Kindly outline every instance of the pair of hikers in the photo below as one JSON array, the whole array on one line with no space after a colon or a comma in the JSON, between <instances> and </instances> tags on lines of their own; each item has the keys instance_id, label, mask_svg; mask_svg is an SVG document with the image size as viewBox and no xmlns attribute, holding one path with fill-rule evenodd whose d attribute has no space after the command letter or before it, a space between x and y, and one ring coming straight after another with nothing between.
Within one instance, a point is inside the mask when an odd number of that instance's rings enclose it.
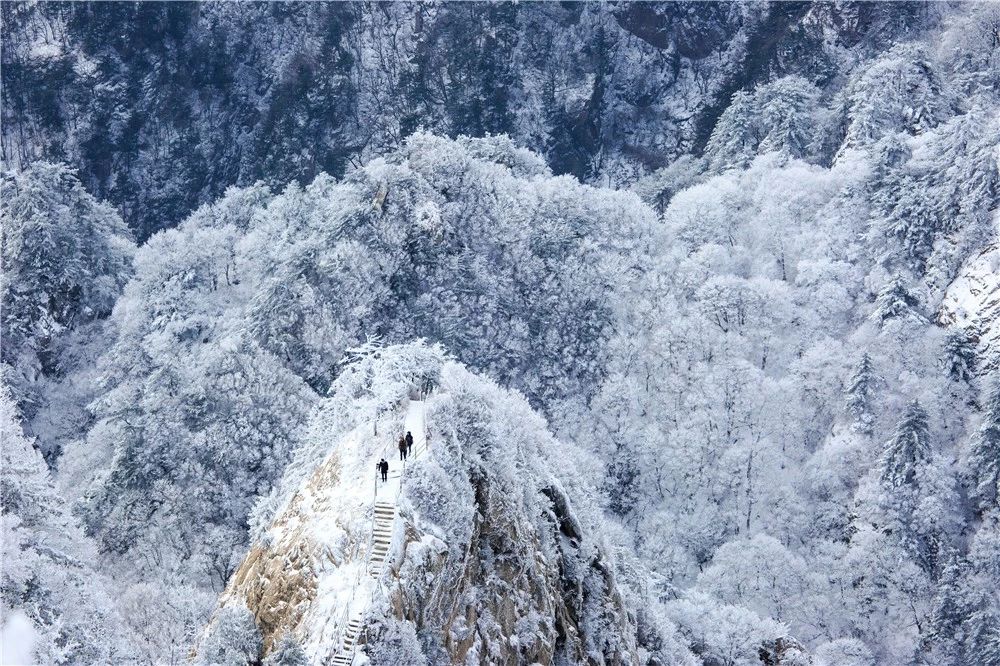
<instances>
[{"instance_id":1,"label":"pair of hikers","mask_svg":"<svg viewBox=\"0 0 1000 666\"><path fill-rule=\"evenodd\" d=\"M400 460L405 460L412 450L413 442L413 437L410 431L407 431L405 436L399 438L398 446L400 453ZM389 464L383 457L376 465L376 469L383 482L387 481L389 468Z\"/></svg>"},{"instance_id":2,"label":"pair of hikers","mask_svg":"<svg viewBox=\"0 0 1000 666\"><path fill-rule=\"evenodd\" d=\"M407 431L405 435L400 437L398 443L398 447L400 454L400 460L405 460L411 452L413 444L413 437L410 431Z\"/></svg>"}]
</instances>

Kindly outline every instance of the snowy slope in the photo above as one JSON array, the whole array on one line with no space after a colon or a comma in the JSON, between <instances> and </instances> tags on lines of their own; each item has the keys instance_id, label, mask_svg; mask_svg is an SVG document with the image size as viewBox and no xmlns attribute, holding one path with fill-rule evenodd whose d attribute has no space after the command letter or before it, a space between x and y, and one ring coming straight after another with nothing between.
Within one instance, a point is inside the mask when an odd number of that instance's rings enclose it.
<instances>
[{"instance_id":1,"label":"snowy slope","mask_svg":"<svg viewBox=\"0 0 1000 666\"><path fill-rule=\"evenodd\" d=\"M344 392L357 395L358 386L340 387L316 417L312 432L330 451L296 486L232 577L206 636L216 633L221 609L246 604L260 632L266 656L286 633L292 635L313 664L525 663L644 664L649 653L637 643L636 617L628 611L615 579L614 566L583 525L565 491L551 475L553 438L523 399L474 376L459 364L446 362L431 382L437 387L423 400L416 400L426 380L387 393L403 397L384 409L366 410L360 397L358 412L378 415L342 433L329 432L328 425L346 421L328 414L344 407ZM415 435L414 457L402 466L394 442L408 429ZM389 483L375 485L375 464L384 455L391 464ZM687 653L668 636L660 638L658 650L674 649L682 663ZM357 373L385 379L386 372Z\"/></svg>"},{"instance_id":2,"label":"snowy slope","mask_svg":"<svg viewBox=\"0 0 1000 666\"><path fill-rule=\"evenodd\" d=\"M940 309L939 322L964 328L978 341L978 351L983 376L1000 368L1000 245L992 245L968 260L947 290Z\"/></svg>"}]
</instances>

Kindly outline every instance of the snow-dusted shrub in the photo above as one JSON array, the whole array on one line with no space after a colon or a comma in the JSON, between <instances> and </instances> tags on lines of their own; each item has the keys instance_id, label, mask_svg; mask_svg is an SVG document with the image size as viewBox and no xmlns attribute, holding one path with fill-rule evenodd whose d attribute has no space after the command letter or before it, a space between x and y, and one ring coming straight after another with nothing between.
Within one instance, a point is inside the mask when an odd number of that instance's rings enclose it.
<instances>
[{"instance_id":1,"label":"snow-dusted shrub","mask_svg":"<svg viewBox=\"0 0 1000 666\"><path fill-rule=\"evenodd\" d=\"M219 612L200 648L197 661L198 666L250 666L259 662L262 645L261 635L253 616L245 605L237 603L225 606Z\"/></svg>"},{"instance_id":2,"label":"snow-dusted shrub","mask_svg":"<svg viewBox=\"0 0 1000 666\"><path fill-rule=\"evenodd\" d=\"M842 638L819 645L814 652L814 666L874 666L876 662L867 646L860 640L849 638Z\"/></svg>"},{"instance_id":3,"label":"snow-dusted shrub","mask_svg":"<svg viewBox=\"0 0 1000 666\"><path fill-rule=\"evenodd\" d=\"M292 634L286 633L281 638L277 644L263 662L263 666L308 666L309 662L306 654L302 647Z\"/></svg>"}]
</instances>

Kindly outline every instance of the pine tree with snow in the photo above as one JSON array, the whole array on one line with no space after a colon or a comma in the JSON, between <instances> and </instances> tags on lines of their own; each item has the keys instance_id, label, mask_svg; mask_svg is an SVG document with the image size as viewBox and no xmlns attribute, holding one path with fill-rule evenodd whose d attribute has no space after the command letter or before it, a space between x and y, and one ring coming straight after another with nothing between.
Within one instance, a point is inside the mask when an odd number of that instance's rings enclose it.
<instances>
[{"instance_id":1,"label":"pine tree with snow","mask_svg":"<svg viewBox=\"0 0 1000 666\"><path fill-rule=\"evenodd\" d=\"M963 623L967 616L967 601L962 593L962 581L968 570L968 562L954 553L945 566L938 582L929 619L929 626L925 640L926 648L932 652L934 663L947 664L961 664L961 644L959 638Z\"/></svg>"},{"instance_id":2,"label":"pine tree with snow","mask_svg":"<svg viewBox=\"0 0 1000 666\"><path fill-rule=\"evenodd\" d=\"M911 319L924 320L919 311L919 299L910 291L902 280L898 278L892 281L881 290L876 298L874 309L870 316L873 320L883 325L892 320Z\"/></svg>"},{"instance_id":3,"label":"pine tree with snow","mask_svg":"<svg viewBox=\"0 0 1000 666\"><path fill-rule=\"evenodd\" d=\"M819 91L816 87L802 77L788 76L760 88L757 95L757 106L765 132L758 149L760 153L775 151L796 159L803 159L809 156L813 146L816 127L814 112Z\"/></svg>"},{"instance_id":4,"label":"pine tree with snow","mask_svg":"<svg viewBox=\"0 0 1000 666\"><path fill-rule=\"evenodd\" d=\"M879 217L878 226L886 238L888 246L887 258L892 259L895 264L922 274L934 249L935 241L942 229L943 221L934 209L927 184L921 176L904 172L889 179L879 199L889 202L888 208Z\"/></svg>"},{"instance_id":5,"label":"pine tree with snow","mask_svg":"<svg viewBox=\"0 0 1000 666\"><path fill-rule=\"evenodd\" d=\"M873 362L869 354L864 352L852 375L846 391L846 409L854 418L853 428L857 431L866 435L872 434L874 426L874 407L875 395L880 379L875 371Z\"/></svg>"},{"instance_id":6,"label":"pine tree with snow","mask_svg":"<svg viewBox=\"0 0 1000 666\"><path fill-rule=\"evenodd\" d=\"M913 400L909 405L893 436L887 444L882 463L881 480L892 488L914 485L918 468L929 460L931 451L929 426L927 413L917 400Z\"/></svg>"},{"instance_id":7,"label":"pine tree with snow","mask_svg":"<svg viewBox=\"0 0 1000 666\"><path fill-rule=\"evenodd\" d=\"M991 389L986 402L982 425L972 439L968 465L971 479L971 488L970 492L981 512L1000 507L1000 453L1000 382L997 382Z\"/></svg>"},{"instance_id":8,"label":"pine tree with snow","mask_svg":"<svg viewBox=\"0 0 1000 666\"><path fill-rule=\"evenodd\" d=\"M975 343L965 331L960 329L950 332L945 341L944 357L943 362L950 378L955 382L968 384L975 380L976 374L977 355Z\"/></svg>"},{"instance_id":9,"label":"pine tree with snow","mask_svg":"<svg viewBox=\"0 0 1000 666\"><path fill-rule=\"evenodd\" d=\"M8 375L14 397L27 420L43 406L37 388L45 376L56 376L68 369L58 343L70 333L109 315L130 273L134 248L129 230L117 212L108 204L98 201L86 191L74 172L64 165L37 162L25 170L0 172L0 199L5 203L0 210L0 294L3 304L0 320L3 342L0 348L0 359L14 370Z\"/></svg>"},{"instance_id":10,"label":"pine tree with snow","mask_svg":"<svg viewBox=\"0 0 1000 666\"><path fill-rule=\"evenodd\" d=\"M753 104L753 97L745 91L737 91L732 97L728 106L715 125L705 151L706 158L712 169L719 172L733 168L746 167L755 155L759 139L756 124L756 114Z\"/></svg>"},{"instance_id":11,"label":"pine tree with snow","mask_svg":"<svg viewBox=\"0 0 1000 666\"><path fill-rule=\"evenodd\" d=\"M965 664L974 664L978 666L1000 666L1000 617L995 609L985 608L972 613L966 624L965 646Z\"/></svg>"}]
</instances>

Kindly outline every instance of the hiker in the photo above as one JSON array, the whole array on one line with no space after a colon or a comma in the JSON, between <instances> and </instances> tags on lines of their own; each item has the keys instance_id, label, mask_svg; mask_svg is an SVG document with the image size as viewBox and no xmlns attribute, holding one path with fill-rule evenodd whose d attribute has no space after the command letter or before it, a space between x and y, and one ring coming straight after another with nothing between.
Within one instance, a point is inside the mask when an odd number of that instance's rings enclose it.
<instances>
[{"instance_id":1,"label":"hiker","mask_svg":"<svg viewBox=\"0 0 1000 666\"><path fill-rule=\"evenodd\" d=\"M407 456L407 446L406 442L405 437L400 437L398 443L398 447L400 454L400 460L405 460Z\"/></svg>"},{"instance_id":2,"label":"hiker","mask_svg":"<svg viewBox=\"0 0 1000 666\"><path fill-rule=\"evenodd\" d=\"M383 458L377 464L377 469L381 476L381 480L386 483L389 467L388 462Z\"/></svg>"},{"instance_id":3,"label":"hiker","mask_svg":"<svg viewBox=\"0 0 1000 666\"><path fill-rule=\"evenodd\" d=\"M412 449L414 441L413 437L410 431L406 431L405 440L407 451L407 455L412 455Z\"/></svg>"}]
</instances>

